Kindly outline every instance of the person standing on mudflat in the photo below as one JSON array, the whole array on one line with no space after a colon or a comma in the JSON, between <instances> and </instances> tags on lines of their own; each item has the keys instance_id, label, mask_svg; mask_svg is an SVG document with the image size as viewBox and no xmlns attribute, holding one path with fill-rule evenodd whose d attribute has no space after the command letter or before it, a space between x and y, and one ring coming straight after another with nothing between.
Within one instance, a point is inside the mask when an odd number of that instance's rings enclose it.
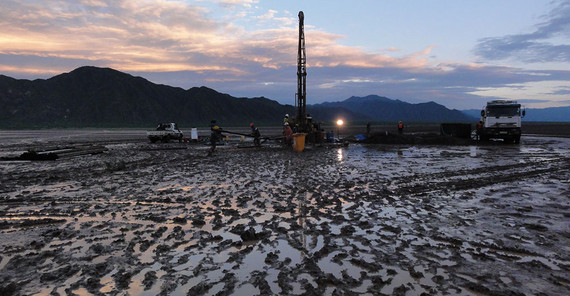
<instances>
[{"instance_id":1,"label":"person standing on mudflat","mask_svg":"<svg viewBox=\"0 0 570 296\"><path fill-rule=\"evenodd\" d=\"M251 123L250 125L252 133L252 135L254 138L254 146L256 147L260 147L261 145L260 140L260 136L261 136L259 131L257 127L255 127L254 123Z\"/></svg>"},{"instance_id":2,"label":"person standing on mudflat","mask_svg":"<svg viewBox=\"0 0 570 296\"><path fill-rule=\"evenodd\" d=\"M212 120L210 126L211 127L210 140L211 147L209 153L208 151L208 156L212 156L216 148L216 143L221 136L222 129L218 126L216 124L216 120Z\"/></svg>"},{"instance_id":3,"label":"person standing on mudflat","mask_svg":"<svg viewBox=\"0 0 570 296\"><path fill-rule=\"evenodd\" d=\"M288 122L287 122L285 123L284 124L283 134L284 138L284 143L286 147L291 147L292 143L292 138L293 132Z\"/></svg>"}]
</instances>

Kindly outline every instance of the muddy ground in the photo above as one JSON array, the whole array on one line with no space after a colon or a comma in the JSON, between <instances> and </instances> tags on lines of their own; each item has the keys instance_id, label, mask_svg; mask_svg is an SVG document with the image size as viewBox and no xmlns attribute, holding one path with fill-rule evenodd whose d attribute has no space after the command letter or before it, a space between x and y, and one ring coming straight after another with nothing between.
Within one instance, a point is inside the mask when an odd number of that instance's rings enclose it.
<instances>
[{"instance_id":1,"label":"muddy ground","mask_svg":"<svg viewBox=\"0 0 570 296\"><path fill-rule=\"evenodd\" d=\"M206 157L208 146L188 143L149 144L137 130L89 130L67 131L0 131L1 156L14 156L29 148L57 145L95 143L109 148L105 153L38 162L0 161L0 295L277 295L570 295L570 138L523 136L520 145L417 146L352 144L347 147L327 146L296 153L266 141L260 150L227 145L217 150L213 157Z\"/></svg>"}]
</instances>

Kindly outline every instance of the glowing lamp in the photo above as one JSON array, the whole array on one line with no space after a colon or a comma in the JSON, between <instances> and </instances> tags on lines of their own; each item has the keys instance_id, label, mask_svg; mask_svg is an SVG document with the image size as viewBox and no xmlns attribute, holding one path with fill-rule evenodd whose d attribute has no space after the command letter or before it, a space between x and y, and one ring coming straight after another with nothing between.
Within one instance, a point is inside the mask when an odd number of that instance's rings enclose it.
<instances>
[{"instance_id":1,"label":"glowing lamp","mask_svg":"<svg viewBox=\"0 0 570 296\"><path fill-rule=\"evenodd\" d=\"M338 119L336 123L337 125L337 135L339 139L340 142L340 128L344 123L345 122L341 119Z\"/></svg>"}]
</instances>

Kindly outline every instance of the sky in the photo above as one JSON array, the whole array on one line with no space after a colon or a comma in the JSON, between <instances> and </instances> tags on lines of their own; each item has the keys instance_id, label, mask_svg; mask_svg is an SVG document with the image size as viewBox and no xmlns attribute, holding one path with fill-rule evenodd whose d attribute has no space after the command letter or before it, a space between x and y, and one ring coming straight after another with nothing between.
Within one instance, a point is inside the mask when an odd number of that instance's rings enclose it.
<instances>
[{"instance_id":1,"label":"sky","mask_svg":"<svg viewBox=\"0 0 570 296\"><path fill-rule=\"evenodd\" d=\"M307 104L341 101L353 96L377 95L413 103L433 101L453 109L480 109L488 100L501 99L517 100L528 108L570 106L570 0L429 0L358 0L352 1L324 0L67 0L3 0L0 9L0 74L19 79L46 79L82 66L110 67L161 84L184 88L205 86L236 97L265 97L286 104L294 105L297 79L298 11L304 11L307 66Z\"/></svg>"}]
</instances>

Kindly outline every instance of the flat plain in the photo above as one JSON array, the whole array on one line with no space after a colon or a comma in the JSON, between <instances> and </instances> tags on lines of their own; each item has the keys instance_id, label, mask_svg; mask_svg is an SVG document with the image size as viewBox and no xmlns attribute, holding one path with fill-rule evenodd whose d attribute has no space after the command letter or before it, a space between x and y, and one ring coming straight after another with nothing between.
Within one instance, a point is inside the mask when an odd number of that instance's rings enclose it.
<instances>
[{"instance_id":1,"label":"flat plain","mask_svg":"<svg viewBox=\"0 0 570 296\"><path fill-rule=\"evenodd\" d=\"M239 141L218 148L212 157L207 157L207 145L183 143L148 143L142 130L109 130L0 131L0 156L15 156L26 150L50 146L103 145L109 150L101 154L77 156L50 161L0 161L0 295L276 295L570 295L569 271L570 267L570 138L546 136L524 135L520 145L492 144L453 146L431 145L389 145L352 143L346 147L333 145L310 147L299 154L268 141L260 149L239 147ZM356 132L340 129L340 134Z\"/></svg>"}]
</instances>

